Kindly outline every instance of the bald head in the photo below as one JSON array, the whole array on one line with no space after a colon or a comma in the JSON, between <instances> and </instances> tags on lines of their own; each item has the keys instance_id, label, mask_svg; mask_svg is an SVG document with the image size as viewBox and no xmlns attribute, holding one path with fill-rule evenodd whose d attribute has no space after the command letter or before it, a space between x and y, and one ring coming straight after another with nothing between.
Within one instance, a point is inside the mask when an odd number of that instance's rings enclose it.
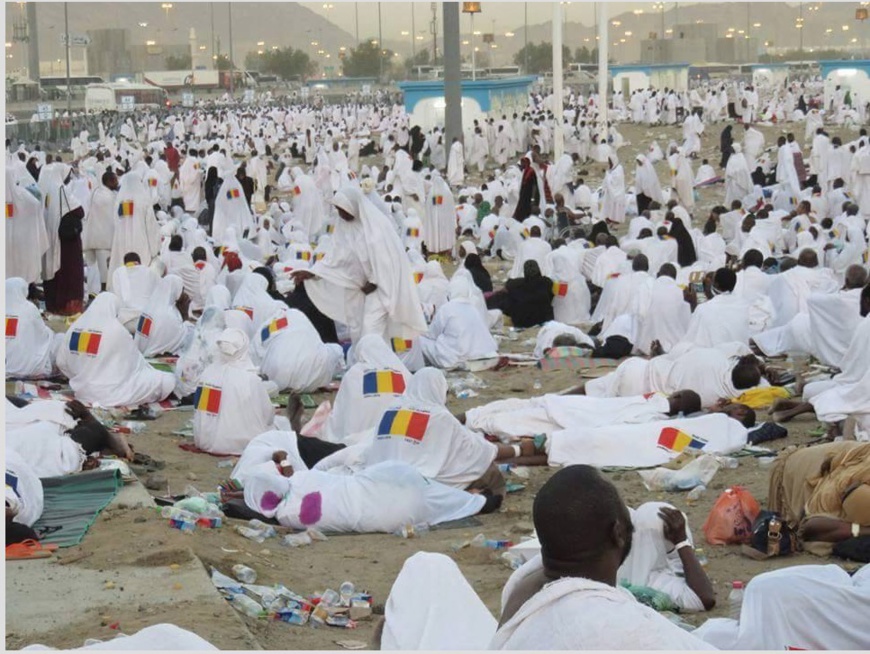
<instances>
[{"instance_id":1,"label":"bald head","mask_svg":"<svg viewBox=\"0 0 870 654\"><path fill-rule=\"evenodd\" d=\"M629 513L616 488L593 467L584 465L572 465L557 471L538 492L533 505L533 521L540 542L545 573L551 578L570 576L580 576L615 585L617 570L630 550L633 529Z\"/></svg>"},{"instance_id":2,"label":"bald head","mask_svg":"<svg viewBox=\"0 0 870 654\"><path fill-rule=\"evenodd\" d=\"M799 254L797 260L797 265L803 267L810 268L814 268L819 265L818 256L815 250L808 248L804 248Z\"/></svg>"},{"instance_id":3,"label":"bald head","mask_svg":"<svg viewBox=\"0 0 870 654\"><path fill-rule=\"evenodd\" d=\"M846 269L845 276L845 282L844 286L847 290L863 288L867 284L868 278L868 273L864 267L858 264L853 264Z\"/></svg>"}]
</instances>

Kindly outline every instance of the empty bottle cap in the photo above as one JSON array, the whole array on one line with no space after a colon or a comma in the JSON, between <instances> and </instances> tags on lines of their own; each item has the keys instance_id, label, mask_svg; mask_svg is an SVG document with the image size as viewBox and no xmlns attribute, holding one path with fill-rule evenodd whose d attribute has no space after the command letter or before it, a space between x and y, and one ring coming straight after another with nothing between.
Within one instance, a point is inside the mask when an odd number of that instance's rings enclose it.
<instances>
[{"instance_id":1,"label":"empty bottle cap","mask_svg":"<svg viewBox=\"0 0 870 654\"><path fill-rule=\"evenodd\" d=\"M733 589L743 589L745 584L741 581L733 581L732 586Z\"/></svg>"}]
</instances>

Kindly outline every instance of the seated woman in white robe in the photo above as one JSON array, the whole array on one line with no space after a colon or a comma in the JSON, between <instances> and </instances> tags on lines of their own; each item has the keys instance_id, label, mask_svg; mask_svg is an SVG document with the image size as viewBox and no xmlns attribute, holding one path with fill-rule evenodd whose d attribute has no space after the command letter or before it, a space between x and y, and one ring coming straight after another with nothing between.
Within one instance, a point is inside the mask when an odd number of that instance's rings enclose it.
<instances>
[{"instance_id":1,"label":"seated woman in white robe","mask_svg":"<svg viewBox=\"0 0 870 654\"><path fill-rule=\"evenodd\" d=\"M116 295L119 306L118 313L118 318L130 334L134 334L141 314L160 281L160 277L149 267L141 265L139 255L135 253L129 253L124 256L124 265L116 269L112 275L110 288Z\"/></svg>"},{"instance_id":2,"label":"seated woman in white robe","mask_svg":"<svg viewBox=\"0 0 870 654\"><path fill-rule=\"evenodd\" d=\"M219 306L208 305L198 320L191 339L180 355L176 363L175 370L176 382L175 395L181 399L195 393L201 373L216 360L218 354L217 345L217 337L226 329L225 310ZM229 294L223 286L214 289L222 289L226 295L226 301L229 302Z\"/></svg>"},{"instance_id":3,"label":"seated woman in white robe","mask_svg":"<svg viewBox=\"0 0 870 654\"><path fill-rule=\"evenodd\" d=\"M153 369L146 361L118 318L118 302L114 294L106 292L99 295L67 331L57 357L57 367L68 379L76 398L85 403L109 407L131 407L164 400L172 393L175 386L174 374Z\"/></svg>"},{"instance_id":4,"label":"seated woman in white robe","mask_svg":"<svg viewBox=\"0 0 870 654\"><path fill-rule=\"evenodd\" d=\"M249 330L245 330L249 339L253 340L257 331L272 315L276 310L284 305L270 296L267 291L269 282L264 275L254 272L247 272L240 286L233 297L232 305L234 309L243 311L248 315L251 321Z\"/></svg>"},{"instance_id":5,"label":"seated woman in white robe","mask_svg":"<svg viewBox=\"0 0 870 654\"><path fill-rule=\"evenodd\" d=\"M43 320L37 307L27 299L28 285L24 279L15 277L6 280L6 349L5 358L7 379L38 379L52 376L56 372L55 361L58 348L62 345L63 335L52 331Z\"/></svg>"},{"instance_id":6,"label":"seated woman in white robe","mask_svg":"<svg viewBox=\"0 0 870 654\"><path fill-rule=\"evenodd\" d=\"M683 290L676 284L676 268L671 264L665 264L660 270L651 290L649 309L641 319L635 346L637 351L649 355L656 349L663 353L670 352L673 347L685 337L692 316L691 307L685 300Z\"/></svg>"},{"instance_id":7,"label":"seated woman in white robe","mask_svg":"<svg viewBox=\"0 0 870 654\"><path fill-rule=\"evenodd\" d=\"M281 472L257 472L250 477L245 486L244 497L248 507L278 521L283 526L300 530L316 528L326 533L392 533L406 525L423 523L434 525L475 515L484 505L486 498L425 479L413 466L389 460L351 475L343 475L313 470L297 472L286 466Z\"/></svg>"},{"instance_id":8,"label":"seated woman in white robe","mask_svg":"<svg viewBox=\"0 0 870 654\"><path fill-rule=\"evenodd\" d=\"M385 410L402 395L411 379L411 374L380 336L369 335L362 338L352 349L349 354L350 367L343 377L330 414L319 437L329 442L353 444L360 433L376 428Z\"/></svg>"},{"instance_id":9,"label":"seated woman in white robe","mask_svg":"<svg viewBox=\"0 0 870 654\"><path fill-rule=\"evenodd\" d=\"M164 354L177 355L189 342L193 332L193 325L184 321L177 305L183 293L183 282L180 277L170 274L163 278L139 318L134 339L139 350L146 357L152 357Z\"/></svg>"},{"instance_id":10,"label":"seated woman in white robe","mask_svg":"<svg viewBox=\"0 0 870 654\"><path fill-rule=\"evenodd\" d=\"M327 385L343 367L344 354L340 345L323 343L317 331L305 314L297 309L278 308L262 325L259 332L254 338L254 349L260 364L260 371L276 384L280 390L288 389L295 393L308 393Z\"/></svg>"},{"instance_id":11,"label":"seated woman in white robe","mask_svg":"<svg viewBox=\"0 0 870 654\"><path fill-rule=\"evenodd\" d=\"M563 246L550 253L549 257L554 285L553 311L555 320L570 325L576 325L590 320L590 310L591 300L589 288L580 271L582 255L578 250Z\"/></svg>"},{"instance_id":12,"label":"seated woman in white robe","mask_svg":"<svg viewBox=\"0 0 870 654\"><path fill-rule=\"evenodd\" d=\"M448 301L448 296L447 292L449 281L444 274L441 264L437 261L433 260L428 262L424 265L422 277L417 285L417 289L420 301L425 311L430 315L434 315L436 311Z\"/></svg>"},{"instance_id":13,"label":"seated woman in white robe","mask_svg":"<svg viewBox=\"0 0 870 654\"><path fill-rule=\"evenodd\" d=\"M455 277L449 282L448 291L449 301L436 312L427 334L419 337L419 343L425 359L429 364L440 368L449 369L461 366L469 360L494 357L498 356L498 346L490 333L487 325L473 304L471 283L466 276Z\"/></svg>"},{"instance_id":14,"label":"seated woman in white robe","mask_svg":"<svg viewBox=\"0 0 870 654\"><path fill-rule=\"evenodd\" d=\"M423 227L423 223L414 207L407 210L407 217L403 220L402 231L402 236L403 244L406 249L420 251L423 240L422 231Z\"/></svg>"},{"instance_id":15,"label":"seated woman in white robe","mask_svg":"<svg viewBox=\"0 0 870 654\"><path fill-rule=\"evenodd\" d=\"M193 427L195 443L203 451L219 454L241 454L246 444L257 435L271 429L275 418L266 383L261 380L255 367L248 356L248 339L240 329L228 328L216 339L220 358L202 372L194 397L194 412Z\"/></svg>"},{"instance_id":16,"label":"seated woman in white robe","mask_svg":"<svg viewBox=\"0 0 870 654\"><path fill-rule=\"evenodd\" d=\"M866 625L866 616L870 610L870 565L865 565L852 575L838 565L800 565L764 572L753 578L745 588L739 621L724 618L710 619L693 633L708 643L720 649L740 650L870 650L870 633Z\"/></svg>"}]
</instances>

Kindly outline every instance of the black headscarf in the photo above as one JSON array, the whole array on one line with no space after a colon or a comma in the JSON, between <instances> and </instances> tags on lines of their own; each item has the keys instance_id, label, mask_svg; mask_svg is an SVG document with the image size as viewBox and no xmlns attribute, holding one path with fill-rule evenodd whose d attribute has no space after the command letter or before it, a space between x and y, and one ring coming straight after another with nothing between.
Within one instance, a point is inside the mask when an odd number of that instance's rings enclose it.
<instances>
[{"instance_id":1,"label":"black headscarf","mask_svg":"<svg viewBox=\"0 0 870 654\"><path fill-rule=\"evenodd\" d=\"M465 259L464 266L471 274L475 284L483 293L492 292L493 288L490 274L483 265L482 261L479 255L475 253L469 253Z\"/></svg>"},{"instance_id":2,"label":"black headscarf","mask_svg":"<svg viewBox=\"0 0 870 654\"><path fill-rule=\"evenodd\" d=\"M671 223L669 235L677 241L678 249L677 257L680 267L687 267L693 265L697 260L697 256L692 238L690 234L682 222L679 218L674 218Z\"/></svg>"}]
</instances>

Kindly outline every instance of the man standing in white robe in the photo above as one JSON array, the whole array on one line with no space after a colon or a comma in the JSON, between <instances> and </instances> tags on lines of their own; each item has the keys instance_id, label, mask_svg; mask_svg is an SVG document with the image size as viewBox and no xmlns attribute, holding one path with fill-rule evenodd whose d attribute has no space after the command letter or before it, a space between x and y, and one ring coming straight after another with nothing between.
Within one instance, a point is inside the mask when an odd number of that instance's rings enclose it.
<instances>
[{"instance_id":1,"label":"man standing in white robe","mask_svg":"<svg viewBox=\"0 0 870 654\"><path fill-rule=\"evenodd\" d=\"M109 280L108 267L114 234L116 201L118 181L113 171L108 171L103 174L101 182L92 192L88 209L84 222L82 237L82 246L85 263L88 269L87 282L87 292L95 295L106 289Z\"/></svg>"},{"instance_id":2,"label":"man standing in white robe","mask_svg":"<svg viewBox=\"0 0 870 654\"><path fill-rule=\"evenodd\" d=\"M429 253L441 253L453 250L456 240L456 206L450 188L440 174L436 172L432 176L431 188L426 199L425 212L423 218L423 239Z\"/></svg>"},{"instance_id":3,"label":"man standing in white robe","mask_svg":"<svg viewBox=\"0 0 870 654\"><path fill-rule=\"evenodd\" d=\"M130 171L122 177L115 203L114 215L115 225L108 271L110 282L115 271L123 265L125 256L132 252L137 254L141 263L146 266L150 265L153 258L158 255L160 248L160 231L150 200L148 189L144 185L137 171Z\"/></svg>"},{"instance_id":4,"label":"man standing in white robe","mask_svg":"<svg viewBox=\"0 0 870 654\"><path fill-rule=\"evenodd\" d=\"M463 146L457 137L451 145L447 165L447 182L453 187L461 186L464 182L465 176L465 159Z\"/></svg>"},{"instance_id":5,"label":"man standing in white robe","mask_svg":"<svg viewBox=\"0 0 870 654\"><path fill-rule=\"evenodd\" d=\"M606 174L603 183L604 189L601 218L613 223L624 223L626 210L625 181L624 171L615 154L609 154L608 159L609 169Z\"/></svg>"}]
</instances>

